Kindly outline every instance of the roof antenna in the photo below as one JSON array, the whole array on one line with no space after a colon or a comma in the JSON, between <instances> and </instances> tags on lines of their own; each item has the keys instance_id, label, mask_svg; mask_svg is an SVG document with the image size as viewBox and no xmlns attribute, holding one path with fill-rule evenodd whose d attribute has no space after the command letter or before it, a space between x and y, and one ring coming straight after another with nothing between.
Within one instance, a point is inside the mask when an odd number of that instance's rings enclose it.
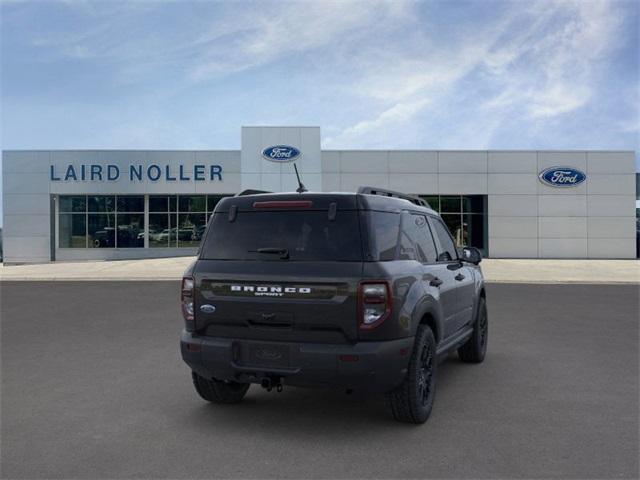
<instances>
[{"instance_id":1,"label":"roof antenna","mask_svg":"<svg viewBox=\"0 0 640 480\"><path fill-rule=\"evenodd\" d=\"M297 189L296 190L297 193L303 193L308 191L302 182L301 182L297 167L297 166L294 162L294 167L297 179L299 185Z\"/></svg>"}]
</instances>

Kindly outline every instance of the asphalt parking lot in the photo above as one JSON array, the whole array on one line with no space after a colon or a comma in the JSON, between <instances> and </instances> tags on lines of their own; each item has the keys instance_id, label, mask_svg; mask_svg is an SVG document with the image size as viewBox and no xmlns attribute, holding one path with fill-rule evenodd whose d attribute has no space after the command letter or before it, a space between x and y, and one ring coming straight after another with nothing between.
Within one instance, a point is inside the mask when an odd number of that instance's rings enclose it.
<instances>
[{"instance_id":1,"label":"asphalt parking lot","mask_svg":"<svg viewBox=\"0 0 640 480\"><path fill-rule=\"evenodd\" d=\"M465 366L453 356L440 365L435 408L427 425L414 426L395 423L386 412L382 398L333 391L286 388L282 394L252 387L243 405L219 407L204 403L193 391L188 370L179 357L178 341L181 324L177 282L6 282L0 284L2 338L1 457L2 478L207 478L215 477L268 478L332 477L353 478L638 478L638 389L639 385L638 326L639 292L638 285L489 285L490 339L488 357L483 365Z\"/></svg>"}]
</instances>

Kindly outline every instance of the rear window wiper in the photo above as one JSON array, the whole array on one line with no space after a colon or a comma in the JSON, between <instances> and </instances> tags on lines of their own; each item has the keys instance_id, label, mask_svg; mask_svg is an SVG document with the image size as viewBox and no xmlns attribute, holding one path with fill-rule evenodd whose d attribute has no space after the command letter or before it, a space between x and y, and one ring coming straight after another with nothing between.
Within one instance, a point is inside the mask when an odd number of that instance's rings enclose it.
<instances>
[{"instance_id":1,"label":"rear window wiper","mask_svg":"<svg viewBox=\"0 0 640 480\"><path fill-rule=\"evenodd\" d=\"M281 260L282 259L289 259L289 254L288 250L284 248L270 247L267 247L263 248L259 248L256 250L249 250L249 252L254 253L276 254L280 255Z\"/></svg>"}]
</instances>

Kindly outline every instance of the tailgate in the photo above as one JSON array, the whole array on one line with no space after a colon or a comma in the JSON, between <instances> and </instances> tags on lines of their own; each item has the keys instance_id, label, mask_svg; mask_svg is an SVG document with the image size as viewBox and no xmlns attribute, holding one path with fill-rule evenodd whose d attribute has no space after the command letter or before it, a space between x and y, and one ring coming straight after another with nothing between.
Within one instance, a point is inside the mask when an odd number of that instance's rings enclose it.
<instances>
[{"instance_id":1,"label":"tailgate","mask_svg":"<svg viewBox=\"0 0 640 480\"><path fill-rule=\"evenodd\" d=\"M357 286L362 274L362 262L330 262L227 261L199 260L194 275L196 286L195 309L196 330L203 335L220 337L275 341L333 343L348 343L357 341Z\"/></svg>"}]
</instances>

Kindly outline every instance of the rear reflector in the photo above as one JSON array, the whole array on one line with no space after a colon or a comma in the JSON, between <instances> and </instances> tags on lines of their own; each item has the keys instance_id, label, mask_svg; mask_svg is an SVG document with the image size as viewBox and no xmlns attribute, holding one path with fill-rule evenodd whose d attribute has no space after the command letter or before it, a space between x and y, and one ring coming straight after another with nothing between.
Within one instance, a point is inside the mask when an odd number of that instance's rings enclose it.
<instances>
[{"instance_id":1,"label":"rear reflector","mask_svg":"<svg viewBox=\"0 0 640 480\"><path fill-rule=\"evenodd\" d=\"M186 350L189 352L196 353L201 351L201 347L199 344L195 344L189 343L186 346Z\"/></svg>"},{"instance_id":2,"label":"rear reflector","mask_svg":"<svg viewBox=\"0 0 640 480\"><path fill-rule=\"evenodd\" d=\"M283 208L310 208L313 204L313 202L308 200L296 200L292 201L271 201L253 202L253 208L260 209Z\"/></svg>"}]
</instances>

